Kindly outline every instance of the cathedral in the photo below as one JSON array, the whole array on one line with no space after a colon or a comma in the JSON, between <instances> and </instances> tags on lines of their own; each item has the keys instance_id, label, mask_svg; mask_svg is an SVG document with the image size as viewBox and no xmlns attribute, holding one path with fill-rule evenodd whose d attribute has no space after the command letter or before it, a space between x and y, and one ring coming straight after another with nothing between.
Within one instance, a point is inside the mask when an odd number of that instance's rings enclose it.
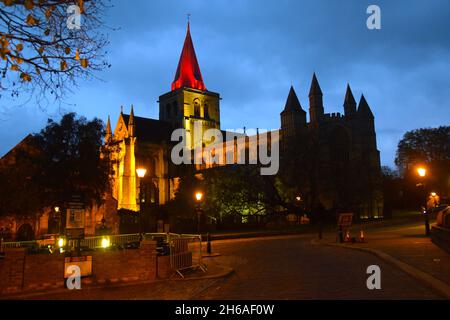
<instances>
[{"instance_id":1,"label":"cathedral","mask_svg":"<svg viewBox=\"0 0 450 320\"><path fill-rule=\"evenodd\" d=\"M138 196L140 182L135 170L139 168L146 168L148 173L145 177L146 197L152 203L163 204L173 198L177 187L177 170L170 161L171 147L171 133L178 128L185 128L187 133L187 145L191 150L198 146L205 146L205 141L195 140L193 130L195 124L205 131L212 128L220 130L220 95L207 89L200 70L188 24L187 32L179 63L170 92L164 94L159 97L159 120L148 119L135 116L132 106L129 115L121 112L113 134L108 118L106 144L112 147L119 147L114 157L116 163L113 192L113 196L118 202L118 209L139 210ZM381 177L380 156L377 148L374 117L366 99L362 96L358 106L349 85L345 96L344 113L326 114L324 110L323 95L318 79L314 73L309 94L309 123L307 119L307 113L302 107L294 89L291 87L284 110L281 113L281 128L279 132L282 150L287 150L289 145L302 147L298 142L311 140L312 136L317 137L320 147L317 153L319 172L317 176L319 200L330 209L339 199L337 189L343 188L330 180L332 176L339 175L333 169L343 172L343 167L352 168L357 181L352 182L354 186L362 184L360 190L369 187L357 210L366 218L381 217L383 209L383 198L381 190Z\"/></svg>"}]
</instances>

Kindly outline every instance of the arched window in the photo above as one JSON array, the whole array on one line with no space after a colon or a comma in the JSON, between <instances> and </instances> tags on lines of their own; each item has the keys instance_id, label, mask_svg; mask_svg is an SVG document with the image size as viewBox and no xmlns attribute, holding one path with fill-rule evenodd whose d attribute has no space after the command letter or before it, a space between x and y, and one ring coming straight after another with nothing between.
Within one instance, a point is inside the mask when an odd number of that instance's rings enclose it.
<instances>
[{"instance_id":1,"label":"arched window","mask_svg":"<svg viewBox=\"0 0 450 320\"><path fill-rule=\"evenodd\" d=\"M205 102L204 105L204 118L208 119L210 118L209 113L209 107L208 102Z\"/></svg>"},{"instance_id":2,"label":"arched window","mask_svg":"<svg viewBox=\"0 0 450 320\"><path fill-rule=\"evenodd\" d=\"M195 99L194 102L194 116L196 117L200 117L201 115L200 107L200 103L199 99Z\"/></svg>"}]
</instances>

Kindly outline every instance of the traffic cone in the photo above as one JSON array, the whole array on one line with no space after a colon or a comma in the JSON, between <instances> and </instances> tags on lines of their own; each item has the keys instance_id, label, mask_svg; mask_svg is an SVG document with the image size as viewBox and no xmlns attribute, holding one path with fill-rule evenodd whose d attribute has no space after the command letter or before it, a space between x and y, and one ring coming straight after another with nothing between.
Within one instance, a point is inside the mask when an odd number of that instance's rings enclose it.
<instances>
[{"instance_id":1,"label":"traffic cone","mask_svg":"<svg viewBox=\"0 0 450 320\"><path fill-rule=\"evenodd\" d=\"M346 232L345 238L345 242L350 242L350 233L348 229Z\"/></svg>"},{"instance_id":2,"label":"traffic cone","mask_svg":"<svg viewBox=\"0 0 450 320\"><path fill-rule=\"evenodd\" d=\"M360 242L363 243L365 242L365 235L363 230L361 228L360 235Z\"/></svg>"}]
</instances>

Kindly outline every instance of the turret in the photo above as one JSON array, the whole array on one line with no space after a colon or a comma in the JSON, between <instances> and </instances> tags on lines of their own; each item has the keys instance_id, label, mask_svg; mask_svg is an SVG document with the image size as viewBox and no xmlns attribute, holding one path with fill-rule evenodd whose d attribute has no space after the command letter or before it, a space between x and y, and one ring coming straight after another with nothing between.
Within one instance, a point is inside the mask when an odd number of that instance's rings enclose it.
<instances>
[{"instance_id":1,"label":"turret","mask_svg":"<svg viewBox=\"0 0 450 320\"><path fill-rule=\"evenodd\" d=\"M306 112L302 108L299 100L297 96L293 87L291 86L284 110L281 114L281 125L282 131L285 136L291 136L296 134L302 129L306 127Z\"/></svg>"},{"instance_id":2,"label":"turret","mask_svg":"<svg viewBox=\"0 0 450 320\"><path fill-rule=\"evenodd\" d=\"M357 109L357 105L351 89L349 83L347 86L346 96L345 94L344 108L345 114L346 116L350 116L356 113Z\"/></svg>"},{"instance_id":3,"label":"turret","mask_svg":"<svg viewBox=\"0 0 450 320\"><path fill-rule=\"evenodd\" d=\"M361 118L365 118L373 120L374 118L374 116L364 96L362 94L358 108L358 114Z\"/></svg>"},{"instance_id":4,"label":"turret","mask_svg":"<svg viewBox=\"0 0 450 320\"><path fill-rule=\"evenodd\" d=\"M309 94L310 108L310 117L311 123L315 123L321 121L324 115L323 98L323 94L318 81L315 73L314 72Z\"/></svg>"},{"instance_id":5,"label":"turret","mask_svg":"<svg viewBox=\"0 0 450 320\"><path fill-rule=\"evenodd\" d=\"M110 117L108 114L108 118L106 128L105 139L105 143L107 143L111 142L112 138L112 131L111 126Z\"/></svg>"},{"instance_id":6,"label":"turret","mask_svg":"<svg viewBox=\"0 0 450 320\"><path fill-rule=\"evenodd\" d=\"M134 113L134 108L132 104L128 125L128 133L130 137L134 137L135 135L135 130Z\"/></svg>"}]
</instances>

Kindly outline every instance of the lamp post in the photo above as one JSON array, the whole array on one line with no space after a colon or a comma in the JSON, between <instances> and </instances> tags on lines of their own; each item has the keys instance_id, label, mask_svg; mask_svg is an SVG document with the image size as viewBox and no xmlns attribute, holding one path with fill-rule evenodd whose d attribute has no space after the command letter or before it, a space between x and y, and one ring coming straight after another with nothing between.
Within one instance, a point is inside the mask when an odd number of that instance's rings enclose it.
<instances>
[{"instance_id":1,"label":"lamp post","mask_svg":"<svg viewBox=\"0 0 450 320\"><path fill-rule=\"evenodd\" d=\"M204 196L203 192L199 191L198 190L195 194L195 199L197 204L196 208L197 216L197 231L199 235L201 231L201 217L202 213L201 204L203 200Z\"/></svg>"},{"instance_id":2,"label":"lamp post","mask_svg":"<svg viewBox=\"0 0 450 320\"><path fill-rule=\"evenodd\" d=\"M140 180L139 183L139 233L142 234L142 217L143 213L142 206L145 201L143 187L144 189L143 183L143 179L144 179L147 172L148 171L144 168L138 168L136 171L137 174Z\"/></svg>"},{"instance_id":3,"label":"lamp post","mask_svg":"<svg viewBox=\"0 0 450 320\"><path fill-rule=\"evenodd\" d=\"M57 207L54 207L55 216L58 216L58 227L59 231L58 229L60 236L62 233L62 215L60 213L60 207L56 206Z\"/></svg>"},{"instance_id":4,"label":"lamp post","mask_svg":"<svg viewBox=\"0 0 450 320\"><path fill-rule=\"evenodd\" d=\"M421 181L417 186L421 188L423 195L425 194L425 185L423 180L424 180L427 174L427 169L424 167L418 167L417 169L417 173ZM430 231L429 212L428 207L427 209L427 204L425 204L423 213L425 217L425 235L428 236L429 236L431 232Z\"/></svg>"}]
</instances>

